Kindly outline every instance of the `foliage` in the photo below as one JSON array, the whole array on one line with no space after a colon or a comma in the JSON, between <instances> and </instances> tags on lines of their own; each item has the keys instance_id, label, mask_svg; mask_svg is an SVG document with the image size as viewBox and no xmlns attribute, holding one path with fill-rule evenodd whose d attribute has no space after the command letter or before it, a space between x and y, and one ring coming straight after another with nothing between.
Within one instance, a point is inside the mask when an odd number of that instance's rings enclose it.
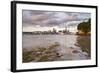
<instances>
[{"instance_id":1,"label":"foliage","mask_svg":"<svg viewBox=\"0 0 100 73\"><path fill-rule=\"evenodd\" d=\"M91 31L91 20L90 18L87 22L83 22L78 25L77 29L80 30L86 34Z\"/></svg>"}]
</instances>

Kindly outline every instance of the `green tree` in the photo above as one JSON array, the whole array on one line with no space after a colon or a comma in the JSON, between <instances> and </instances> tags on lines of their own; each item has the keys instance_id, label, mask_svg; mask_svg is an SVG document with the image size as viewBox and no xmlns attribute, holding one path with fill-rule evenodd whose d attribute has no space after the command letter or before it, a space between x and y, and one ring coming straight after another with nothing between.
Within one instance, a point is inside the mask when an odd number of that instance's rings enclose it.
<instances>
[{"instance_id":1,"label":"green tree","mask_svg":"<svg viewBox=\"0 0 100 73\"><path fill-rule=\"evenodd\" d=\"M80 30L86 34L91 31L91 20L90 18L87 22L83 22L78 25L77 29Z\"/></svg>"}]
</instances>

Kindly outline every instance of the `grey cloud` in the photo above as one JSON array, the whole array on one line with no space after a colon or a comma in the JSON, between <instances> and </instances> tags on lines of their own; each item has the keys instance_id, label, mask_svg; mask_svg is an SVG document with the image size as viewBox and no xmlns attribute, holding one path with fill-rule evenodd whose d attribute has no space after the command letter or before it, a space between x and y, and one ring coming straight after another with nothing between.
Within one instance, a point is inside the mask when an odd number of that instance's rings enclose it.
<instances>
[{"instance_id":1,"label":"grey cloud","mask_svg":"<svg viewBox=\"0 0 100 73\"><path fill-rule=\"evenodd\" d=\"M78 20L79 21L83 21L90 18L91 15L88 13L83 13L69 12L55 12L51 11L53 12L47 11L42 11L28 10L23 10L23 15L22 13L23 17L23 21L22 19L23 25L24 27L24 24L30 25L34 25L35 27L35 25L44 26L65 26L62 24L66 23L66 25L71 26L77 25ZM75 21L77 22L72 22Z\"/></svg>"}]
</instances>

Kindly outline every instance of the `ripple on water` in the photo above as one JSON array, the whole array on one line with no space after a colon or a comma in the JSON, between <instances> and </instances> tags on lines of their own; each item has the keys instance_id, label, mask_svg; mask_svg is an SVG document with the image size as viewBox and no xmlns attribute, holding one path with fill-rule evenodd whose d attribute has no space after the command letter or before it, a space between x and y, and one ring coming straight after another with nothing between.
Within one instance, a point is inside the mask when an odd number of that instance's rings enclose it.
<instances>
[{"instance_id":1,"label":"ripple on water","mask_svg":"<svg viewBox=\"0 0 100 73\"><path fill-rule=\"evenodd\" d=\"M53 43L56 42L58 42L60 44L60 48L59 46L58 49L59 53L63 56L60 57L60 59L65 60L76 60L87 59L88 58L87 55L89 55L85 52L82 52L81 48L78 46L77 46L76 42L77 44L77 39L76 41L77 37L76 35L55 35L57 36L53 35L24 35L23 38L23 48L28 48L28 50L31 46L33 48L38 46L41 47L41 46L44 47L48 46Z\"/></svg>"}]
</instances>

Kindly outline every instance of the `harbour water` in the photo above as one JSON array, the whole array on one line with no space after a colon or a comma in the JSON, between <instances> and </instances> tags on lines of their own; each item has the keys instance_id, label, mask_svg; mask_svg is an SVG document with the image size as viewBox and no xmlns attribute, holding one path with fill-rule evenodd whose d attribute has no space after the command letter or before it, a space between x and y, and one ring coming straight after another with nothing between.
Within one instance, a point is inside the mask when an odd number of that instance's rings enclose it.
<instances>
[{"instance_id":1,"label":"harbour water","mask_svg":"<svg viewBox=\"0 0 100 73\"><path fill-rule=\"evenodd\" d=\"M39 47L47 47L55 43L59 43L60 45L60 46L56 48L58 48L58 52L62 55L58 60L83 60L90 59L90 58L89 54L91 54L87 52L82 50L82 48L84 48L80 43L83 42L81 43L86 43L84 44L85 48L87 48L90 47L90 36L85 36L71 35L37 35L27 34L23 34L23 38L22 36L23 40L22 41L23 49L31 50L31 49ZM81 40L82 39L83 40L85 39L87 41L82 41ZM81 37L81 39L80 39L79 38ZM90 48L89 49L90 52Z\"/></svg>"}]
</instances>

